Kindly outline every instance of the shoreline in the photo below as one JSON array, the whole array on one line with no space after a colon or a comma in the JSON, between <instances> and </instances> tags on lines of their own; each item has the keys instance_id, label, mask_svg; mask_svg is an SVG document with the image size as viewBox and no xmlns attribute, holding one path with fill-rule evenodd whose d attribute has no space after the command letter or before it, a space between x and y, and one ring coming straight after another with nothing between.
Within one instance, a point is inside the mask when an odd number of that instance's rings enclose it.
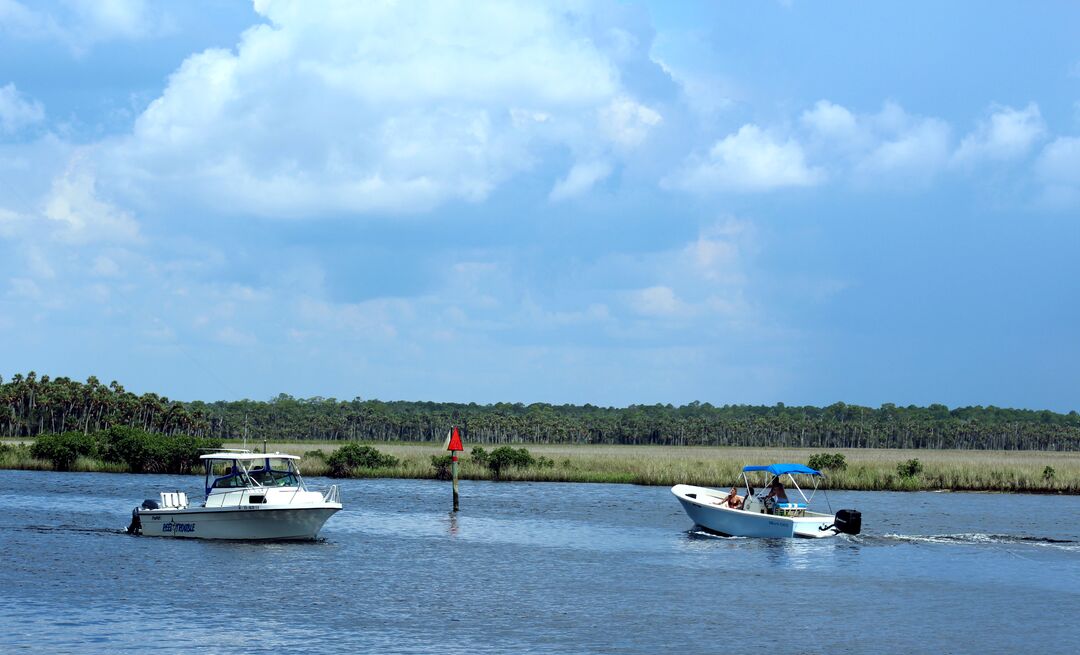
<instances>
[{"instance_id":1,"label":"shoreline","mask_svg":"<svg viewBox=\"0 0 1080 655\"><path fill-rule=\"evenodd\" d=\"M847 467L839 471L827 471L822 487L828 490L863 491L919 491L1061 495L1080 495L1080 452L1034 451L944 451L885 449L834 449L846 457ZM787 461L806 462L810 456L823 452L819 449L680 446L624 446L548 444L507 444L515 448L525 448L542 462L523 468L505 469L500 477L502 481L636 484L646 486L672 486L679 483L724 489L739 481L742 465ZM348 478L439 479L430 458L446 454L437 443L366 443L399 459L395 466L371 469L354 469ZM301 470L307 477L324 476L330 471L325 459L346 442L268 442L266 450L287 452L301 456ZM462 480L494 480L491 471L471 458L472 445L460 455ZM0 469L21 470L54 470L49 462L6 454L0 458ZM130 473L126 466L80 457L70 469L75 472ZM899 476L896 465L918 458L923 470L912 478ZM224 447L242 447L240 442L227 442ZM1054 470L1051 478L1044 477L1047 466ZM261 444L249 444L253 450L261 450ZM482 445L489 452L494 446Z\"/></svg>"}]
</instances>

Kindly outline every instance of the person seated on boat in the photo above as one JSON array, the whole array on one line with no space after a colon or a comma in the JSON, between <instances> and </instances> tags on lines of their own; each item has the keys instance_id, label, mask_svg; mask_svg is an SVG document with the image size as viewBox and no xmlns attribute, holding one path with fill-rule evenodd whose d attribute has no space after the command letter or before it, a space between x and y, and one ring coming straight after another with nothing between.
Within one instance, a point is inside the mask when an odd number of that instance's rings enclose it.
<instances>
[{"instance_id":1,"label":"person seated on boat","mask_svg":"<svg viewBox=\"0 0 1080 655\"><path fill-rule=\"evenodd\" d=\"M741 509L743 502L743 497L737 494L736 487L732 486L727 496L716 503L721 506L725 506L734 509Z\"/></svg>"}]
</instances>

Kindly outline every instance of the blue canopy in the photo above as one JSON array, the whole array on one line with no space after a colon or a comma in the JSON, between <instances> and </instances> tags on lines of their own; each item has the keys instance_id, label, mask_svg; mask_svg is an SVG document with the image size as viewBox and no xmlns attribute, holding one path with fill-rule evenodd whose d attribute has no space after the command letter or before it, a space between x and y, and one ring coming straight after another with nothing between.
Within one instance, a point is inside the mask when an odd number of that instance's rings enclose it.
<instances>
[{"instance_id":1,"label":"blue canopy","mask_svg":"<svg viewBox=\"0 0 1080 655\"><path fill-rule=\"evenodd\" d=\"M778 476L784 474L788 474L795 473L811 475L822 475L821 472L801 464L791 463L778 463L769 465L750 465L743 468L743 472L756 471L768 471Z\"/></svg>"}]
</instances>

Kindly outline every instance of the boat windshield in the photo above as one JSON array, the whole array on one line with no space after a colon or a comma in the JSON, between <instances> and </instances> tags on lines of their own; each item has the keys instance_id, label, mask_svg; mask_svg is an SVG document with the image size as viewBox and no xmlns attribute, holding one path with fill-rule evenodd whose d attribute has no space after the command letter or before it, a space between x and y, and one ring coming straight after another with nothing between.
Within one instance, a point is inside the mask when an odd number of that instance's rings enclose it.
<instances>
[{"instance_id":1,"label":"boat windshield","mask_svg":"<svg viewBox=\"0 0 1080 655\"><path fill-rule=\"evenodd\" d=\"M298 468L292 459L268 457L254 459L209 459L205 461L205 488L208 495L214 490L259 487L303 487Z\"/></svg>"}]
</instances>

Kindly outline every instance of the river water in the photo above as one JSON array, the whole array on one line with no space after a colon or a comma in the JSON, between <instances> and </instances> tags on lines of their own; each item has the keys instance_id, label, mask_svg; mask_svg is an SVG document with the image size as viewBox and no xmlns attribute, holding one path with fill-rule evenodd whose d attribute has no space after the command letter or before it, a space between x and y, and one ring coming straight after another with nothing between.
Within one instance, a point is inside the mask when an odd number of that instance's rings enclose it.
<instances>
[{"instance_id":1,"label":"river water","mask_svg":"<svg viewBox=\"0 0 1080 655\"><path fill-rule=\"evenodd\" d=\"M0 652L393 653L802 653L1074 653L1080 636L1080 497L940 493L830 492L831 508L856 507L864 513L863 535L811 541L722 538L696 531L667 488L590 484L461 482L461 512L450 514L450 483L412 480L341 480L344 509L328 522L316 543L263 544L132 537L123 533L133 507L160 490L181 489L196 497L201 480L194 477L0 471Z\"/></svg>"}]
</instances>

